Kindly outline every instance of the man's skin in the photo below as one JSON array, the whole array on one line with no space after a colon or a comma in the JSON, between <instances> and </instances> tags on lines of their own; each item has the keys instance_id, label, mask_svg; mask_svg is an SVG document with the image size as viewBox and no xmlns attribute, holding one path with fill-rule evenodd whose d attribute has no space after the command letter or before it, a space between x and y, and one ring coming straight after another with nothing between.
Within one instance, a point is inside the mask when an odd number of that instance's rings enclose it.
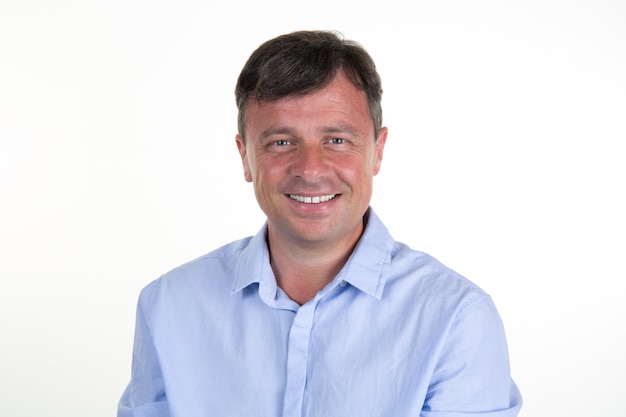
<instances>
[{"instance_id":1,"label":"man's skin","mask_svg":"<svg viewBox=\"0 0 626 417\"><path fill-rule=\"evenodd\" d=\"M242 160L245 179L253 184L257 201L268 218L268 242L271 264L279 286L289 297L301 305L308 301L336 276L351 254L363 231L363 216L371 201L373 178L379 172L387 136L387 128L382 128L376 139L366 95L340 73L324 88L309 94L288 97L269 102L258 102L251 98L247 104L245 132L235 138Z\"/></svg>"}]
</instances>

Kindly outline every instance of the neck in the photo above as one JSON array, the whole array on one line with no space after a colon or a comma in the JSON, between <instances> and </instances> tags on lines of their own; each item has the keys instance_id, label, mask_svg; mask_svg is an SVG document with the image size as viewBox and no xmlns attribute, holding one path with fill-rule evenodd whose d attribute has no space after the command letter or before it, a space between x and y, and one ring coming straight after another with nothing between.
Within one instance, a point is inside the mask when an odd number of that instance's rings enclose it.
<instances>
[{"instance_id":1,"label":"neck","mask_svg":"<svg viewBox=\"0 0 626 417\"><path fill-rule=\"evenodd\" d=\"M299 242L295 244L280 237L272 234L272 228L268 227L268 243L271 265L279 287L293 300L301 306L309 301L322 289L337 276L350 256L360 237L361 229L357 237L348 242L340 243Z\"/></svg>"}]
</instances>

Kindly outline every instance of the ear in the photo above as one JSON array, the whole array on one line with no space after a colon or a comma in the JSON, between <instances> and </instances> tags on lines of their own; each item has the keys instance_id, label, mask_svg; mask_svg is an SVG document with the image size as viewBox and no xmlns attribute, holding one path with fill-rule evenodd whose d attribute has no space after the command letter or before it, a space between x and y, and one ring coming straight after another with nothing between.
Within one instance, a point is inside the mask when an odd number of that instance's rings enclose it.
<instances>
[{"instance_id":1,"label":"ear","mask_svg":"<svg viewBox=\"0 0 626 417\"><path fill-rule=\"evenodd\" d=\"M242 162L244 173L244 177L247 182L252 182L252 177L251 172L249 166L249 162L247 157L247 153L246 146L240 134L236 134L236 143Z\"/></svg>"},{"instance_id":2,"label":"ear","mask_svg":"<svg viewBox=\"0 0 626 417\"><path fill-rule=\"evenodd\" d=\"M382 127L378 138L375 143L374 157L373 176L377 175L379 173L382 161L384 149L386 143L388 131L387 127Z\"/></svg>"}]
</instances>

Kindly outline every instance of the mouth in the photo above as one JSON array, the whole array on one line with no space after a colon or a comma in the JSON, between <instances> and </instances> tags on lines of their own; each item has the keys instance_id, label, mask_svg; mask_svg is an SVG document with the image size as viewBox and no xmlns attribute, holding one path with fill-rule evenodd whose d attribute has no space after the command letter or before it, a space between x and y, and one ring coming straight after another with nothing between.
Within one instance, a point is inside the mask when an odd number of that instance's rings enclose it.
<instances>
[{"instance_id":1,"label":"mouth","mask_svg":"<svg viewBox=\"0 0 626 417\"><path fill-rule=\"evenodd\" d=\"M317 204L327 202L337 197L337 194L333 194L314 196L304 196L292 194L288 194L291 199L301 203L310 204Z\"/></svg>"}]
</instances>

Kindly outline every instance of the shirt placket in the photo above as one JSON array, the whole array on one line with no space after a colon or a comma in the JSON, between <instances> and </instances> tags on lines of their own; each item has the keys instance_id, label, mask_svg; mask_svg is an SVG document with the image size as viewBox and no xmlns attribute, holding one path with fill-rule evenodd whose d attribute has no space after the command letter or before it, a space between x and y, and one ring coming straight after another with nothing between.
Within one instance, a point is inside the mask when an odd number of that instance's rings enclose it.
<instances>
[{"instance_id":1,"label":"shirt placket","mask_svg":"<svg viewBox=\"0 0 626 417\"><path fill-rule=\"evenodd\" d=\"M288 342L287 372L285 396L283 412L283 417L288 417L301 416L306 389L307 379L307 368L309 361L309 352L310 340L314 317L316 302L309 302L299 308L296 314L290 330Z\"/></svg>"}]
</instances>

